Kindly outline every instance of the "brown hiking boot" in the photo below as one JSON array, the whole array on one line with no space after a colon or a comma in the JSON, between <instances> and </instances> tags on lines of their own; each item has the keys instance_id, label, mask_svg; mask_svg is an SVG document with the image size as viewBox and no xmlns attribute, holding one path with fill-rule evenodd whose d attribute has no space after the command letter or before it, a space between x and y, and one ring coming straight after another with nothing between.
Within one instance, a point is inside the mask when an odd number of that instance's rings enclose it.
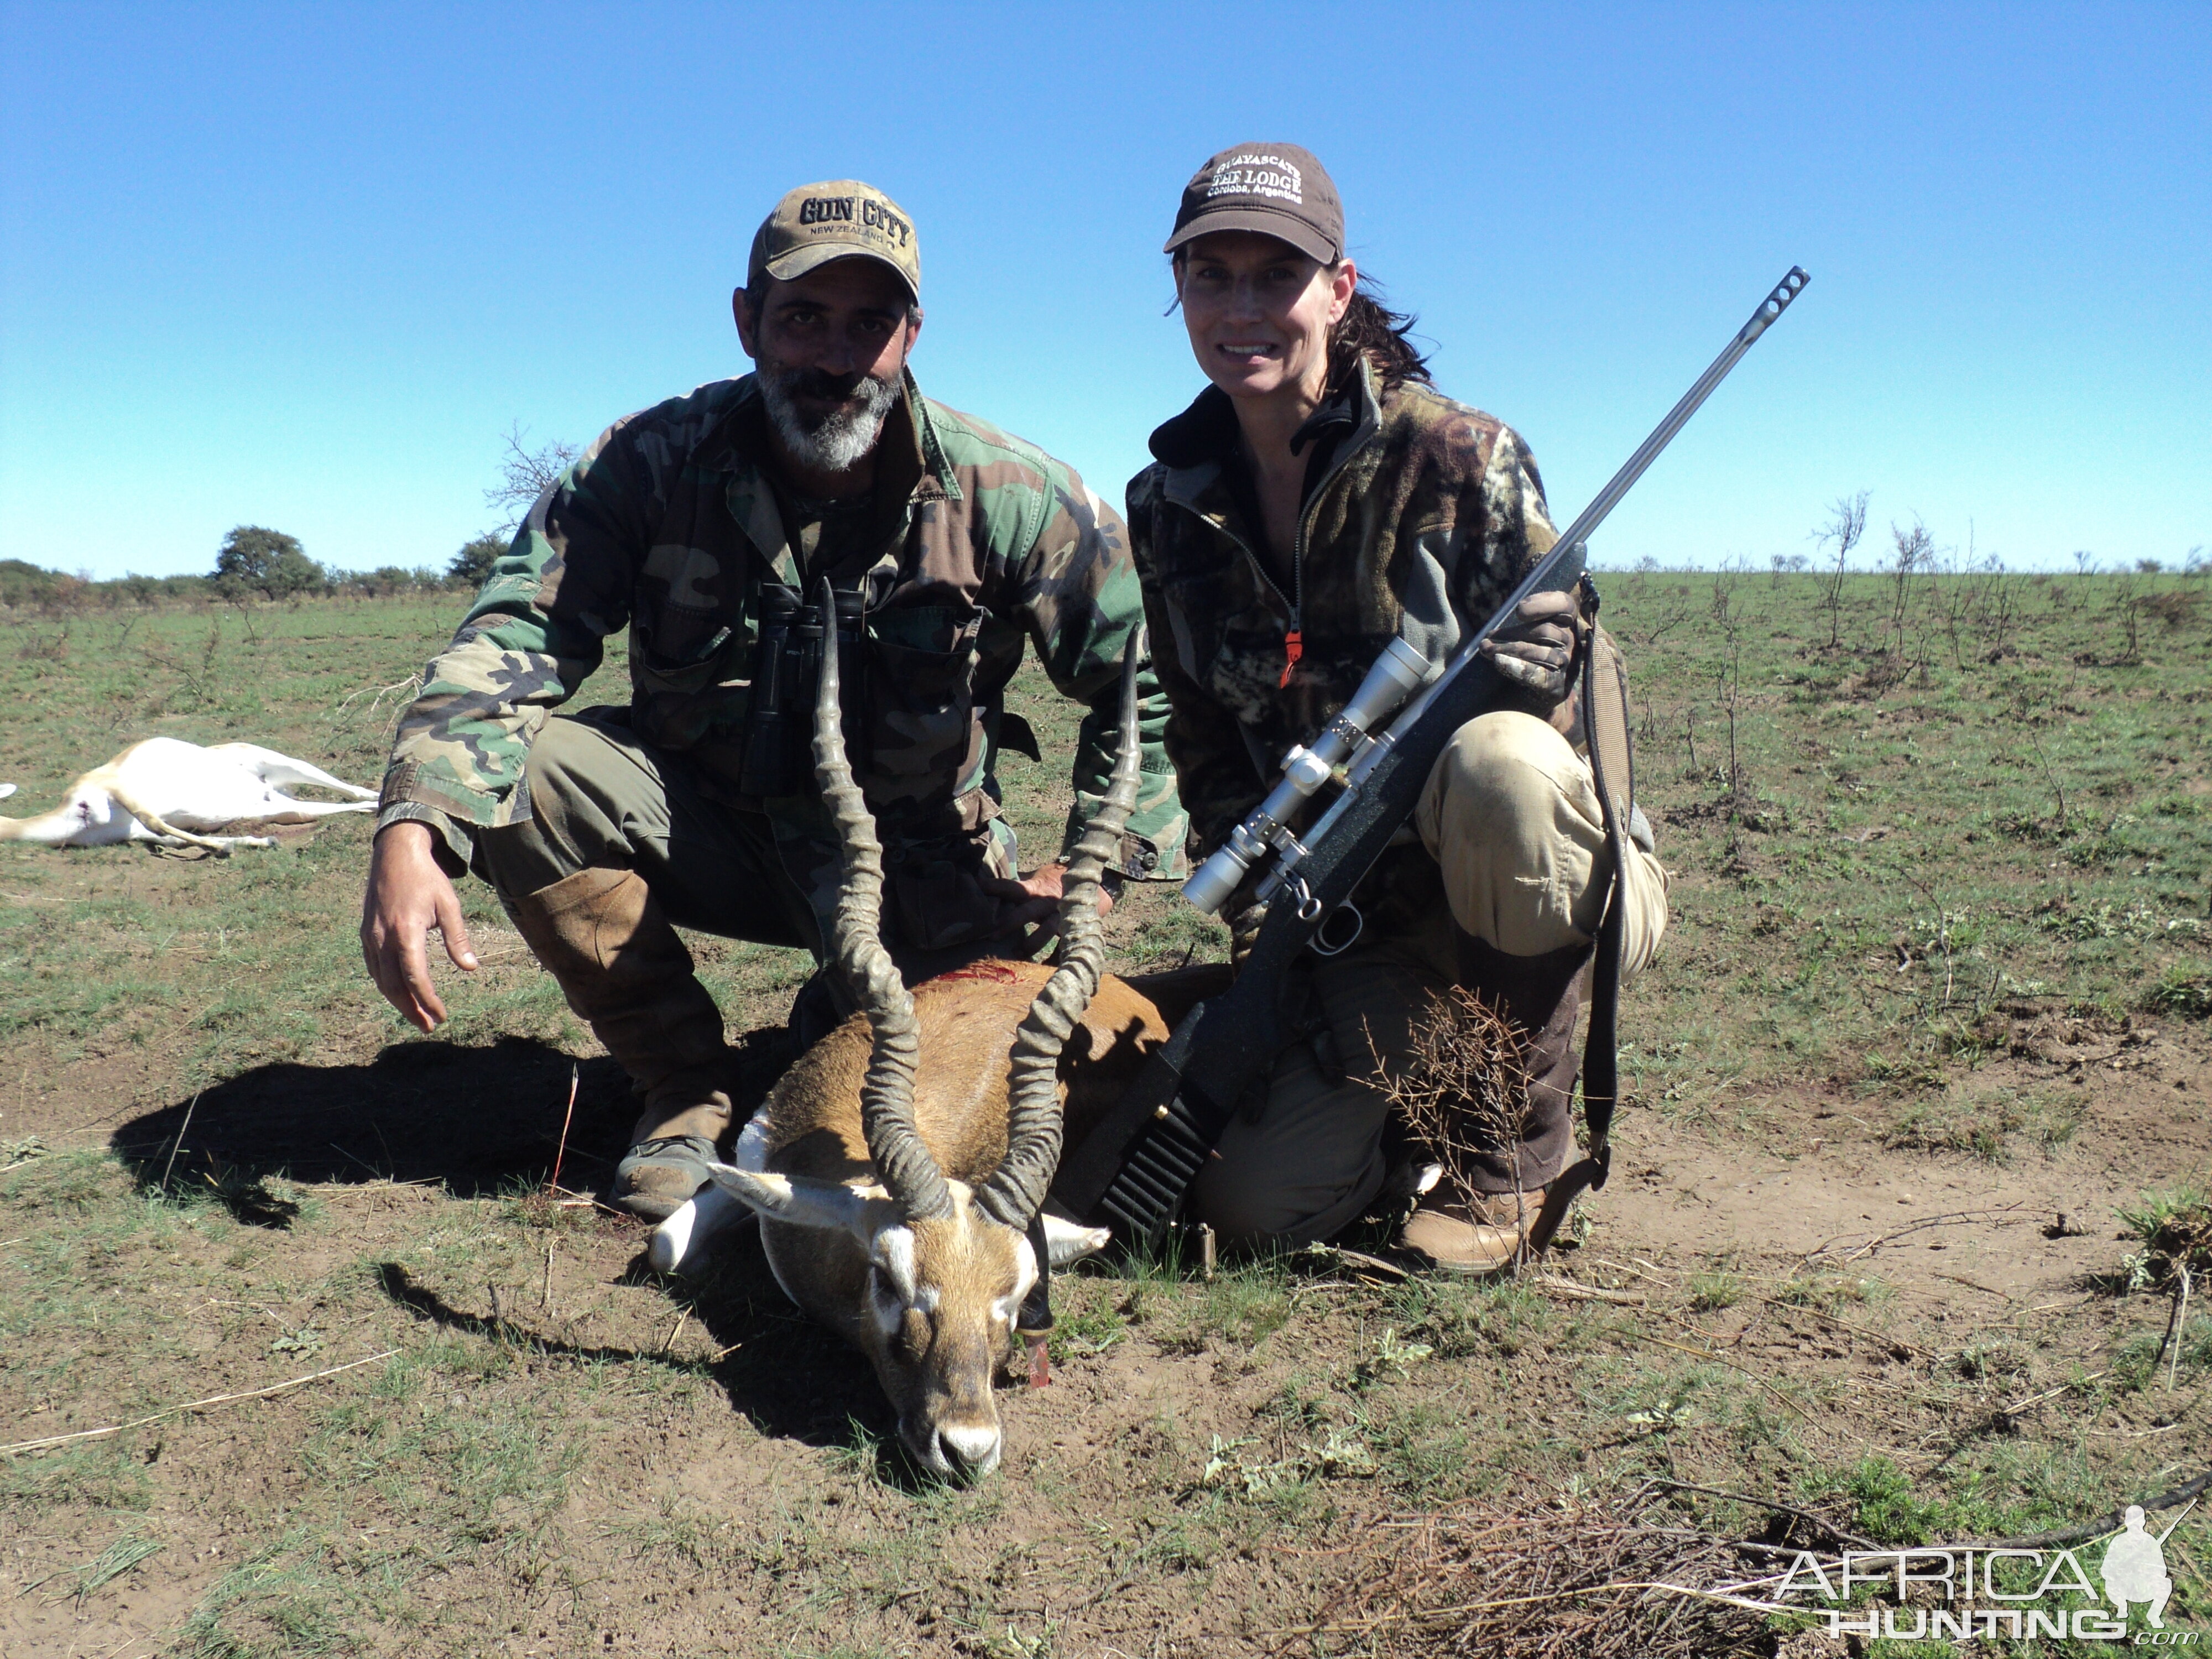
<instances>
[{"instance_id":1,"label":"brown hiking boot","mask_svg":"<svg viewBox=\"0 0 2212 1659\"><path fill-rule=\"evenodd\" d=\"M726 1081L729 1059L720 1012L693 971L691 957L643 878L631 871L591 868L507 903L510 915L538 960L557 979L568 1003L627 1071L642 1104L630 1152L617 1167L612 1200L648 1221L664 1219L708 1182L707 1164L730 1124L732 1104Z\"/></svg>"},{"instance_id":2,"label":"brown hiking boot","mask_svg":"<svg viewBox=\"0 0 2212 1659\"><path fill-rule=\"evenodd\" d=\"M1396 1247L1423 1258L1431 1268L1451 1274L1480 1276L1504 1271L1524 1258L1547 1194L1544 1188L1527 1192L1479 1194L1465 1201L1432 1193L1405 1223L1394 1242Z\"/></svg>"},{"instance_id":3,"label":"brown hiking boot","mask_svg":"<svg viewBox=\"0 0 2212 1659\"><path fill-rule=\"evenodd\" d=\"M1459 983L1504 1026L1508 1097L1479 1111L1469 1099L1427 1147L1415 1135L1407 1160L1419 1203L1394 1242L1441 1272L1479 1276L1502 1271L1534 1256L1550 1235L1538 1225L1548 1189L1573 1147L1571 1106L1578 1065L1572 1042L1590 950L1579 945L1540 956L1510 956L1462 932L1459 936Z\"/></svg>"}]
</instances>

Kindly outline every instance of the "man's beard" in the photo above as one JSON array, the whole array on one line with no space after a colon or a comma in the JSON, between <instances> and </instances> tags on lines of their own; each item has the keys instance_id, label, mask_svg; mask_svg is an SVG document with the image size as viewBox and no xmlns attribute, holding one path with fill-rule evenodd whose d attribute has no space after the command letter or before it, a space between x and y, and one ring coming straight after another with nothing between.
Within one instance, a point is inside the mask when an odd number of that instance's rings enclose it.
<instances>
[{"instance_id":1,"label":"man's beard","mask_svg":"<svg viewBox=\"0 0 2212 1659\"><path fill-rule=\"evenodd\" d=\"M837 474L851 468L871 453L900 388L897 382L862 374L854 386L846 387L842 379L812 368L763 370L759 376L765 406L776 431L793 458L808 468ZM802 410L794 399L799 394L817 399L860 399L818 416Z\"/></svg>"}]
</instances>

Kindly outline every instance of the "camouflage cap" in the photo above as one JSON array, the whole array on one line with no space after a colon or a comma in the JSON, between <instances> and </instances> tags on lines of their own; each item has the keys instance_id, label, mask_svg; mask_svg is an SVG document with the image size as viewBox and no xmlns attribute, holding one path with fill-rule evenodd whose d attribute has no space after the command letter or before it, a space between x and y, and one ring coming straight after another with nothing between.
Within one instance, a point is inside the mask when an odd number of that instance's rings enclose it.
<instances>
[{"instance_id":1,"label":"camouflage cap","mask_svg":"<svg viewBox=\"0 0 2212 1659\"><path fill-rule=\"evenodd\" d=\"M1333 181L1315 155L1299 146L1277 143L1246 143L1231 147L1208 159L1186 186L1171 235L1163 251L1171 252L1200 236L1219 231L1249 231L1276 237L1323 264L1334 264L1341 257L1345 237L1342 204Z\"/></svg>"},{"instance_id":2,"label":"camouflage cap","mask_svg":"<svg viewBox=\"0 0 2212 1659\"><path fill-rule=\"evenodd\" d=\"M781 280L793 280L834 259L856 256L877 259L896 272L918 303L921 272L918 241L909 216L878 189L860 181L847 179L805 185L787 193L760 226L752 244L746 277L749 287L765 275Z\"/></svg>"}]
</instances>

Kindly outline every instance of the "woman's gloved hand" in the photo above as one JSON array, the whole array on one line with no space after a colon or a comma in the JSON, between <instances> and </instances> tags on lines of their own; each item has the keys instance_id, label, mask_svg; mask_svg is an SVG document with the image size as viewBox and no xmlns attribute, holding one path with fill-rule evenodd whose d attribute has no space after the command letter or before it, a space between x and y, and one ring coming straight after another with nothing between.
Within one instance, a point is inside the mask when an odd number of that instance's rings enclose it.
<instances>
[{"instance_id":1,"label":"woman's gloved hand","mask_svg":"<svg viewBox=\"0 0 2212 1659\"><path fill-rule=\"evenodd\" d=\"M1572 592L1555 591L1534 594L1523 600L1506 623L1484 641L1480 652L1504 678L1534 693L1556 702L1567 696L1575 651L1579 605Z\"/></svg>"},{"instance_id":2,"label":"woman's gloved hand","mask_svg":"<svg viewBox=\"0 0 2212 1659\"><path fill-rule=\"evenodd\" d=\"M1269 913L1269 905L1252 902L1249 892L1241 892L1223 907L1223 915L1231 930L1231 964L1240 969L1249 953Z\"/></svg>"}]
</instances>

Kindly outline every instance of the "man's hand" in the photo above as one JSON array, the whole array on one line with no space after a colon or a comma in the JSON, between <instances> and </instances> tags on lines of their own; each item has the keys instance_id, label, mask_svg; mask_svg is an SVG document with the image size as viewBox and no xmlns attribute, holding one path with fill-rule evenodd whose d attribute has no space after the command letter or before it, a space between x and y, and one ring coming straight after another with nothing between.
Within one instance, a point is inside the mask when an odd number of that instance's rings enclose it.
<instances>
[{"instance_id":1,"label":"man's hand","mask_svg":"<svg viewBox=\"0 0 2212 1659\"><path fill-rule=\"evenodd\" d=\"M1484 641L1480 652L1505 678L1555 702L1565 698L1576 639L1575 621L1580 611L1575 595L1566 591L1534 593L1522 602L1508 622Z\"/></svg>"},{"instance_id":2,"label":"man's hand","mask_svg":"<svg viewBox=\"0 0 2212 1659\"><path fill-rule=\"evenodd\" d=\"M1026 878L1017 879L985 876L980 881L985 893L1012 907L1002 915L1000 935L1019 933L1040 926L1048 933L1057 933L1066 866L1054 862L1039 867ZM1110 913L1115 901L1103 879L1097 892L1097 910L1102 919Z\"/></svg>"},{"instance_id":3,"label":"man's hand","mask_svg":"<svg viewBox=\"0 0 2212 1659\"><path fill-rule=\"evenodd\" d=\"M424 823L404 820L389 825L375 837L363 904L361 933L365 964L380 992L404 1017L425 1033L447 1018L447 1009L437 994L430 975L426 934L434 927L441 933L447 954L458 968L473 973L479 963L471 945L457 892L433 855L433 830Z\"/></svg>"}]
</instances>

